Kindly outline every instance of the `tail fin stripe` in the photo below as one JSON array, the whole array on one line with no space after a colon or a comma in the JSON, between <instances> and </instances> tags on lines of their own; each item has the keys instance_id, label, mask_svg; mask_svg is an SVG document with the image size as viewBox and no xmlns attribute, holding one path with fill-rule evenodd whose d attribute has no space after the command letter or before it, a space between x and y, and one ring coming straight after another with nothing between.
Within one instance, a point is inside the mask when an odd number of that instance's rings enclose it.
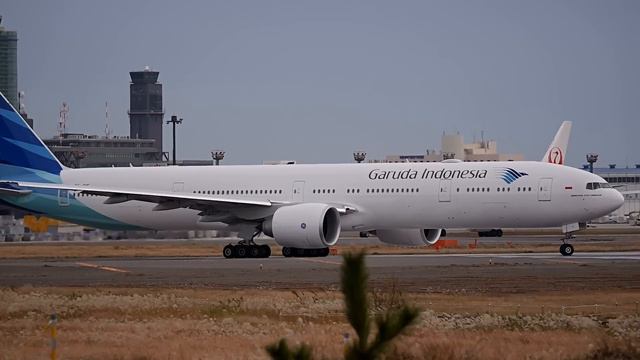
<instances>
[{"instance_id":1,"label":"tail fin stripe","mask_svg":"<svg viewBox=\"0 0 640 360\"><path fill-rule=\"evenodd\" d=\"M0 116L1 116L11 121L17 125L20 126L22 125L23 121L18 117L16 115L12 110L8 109L0 108Z\"/></svg>"},{"instance_id":2,"label":"tail fin stripe","mask_svg":"<svg viewBox=\"0 0 640 360\"><path fill-rule=\"evenodd\" d=\"M16 167L29 169L31 173L38 172L45 172L54 175L59 175L62 169L61 164L27 124L22 117L9 103L4 96L0 93L0 177L7 181L6 174L11 173L10 167Z\"/></svg>"},{"instance_id":3,"label":"tail fin stripe","mask_svg":"<svg viewBox=\"0 0 640 360\"><path fill-rule=\"evenodd\" d=\"M2 139L11 143L21 148L26 151L28 151L45 159L49 156L49 155L48 151L40 146L28 143L21 141L3 137Z\"/></svg>"}]
</instances>

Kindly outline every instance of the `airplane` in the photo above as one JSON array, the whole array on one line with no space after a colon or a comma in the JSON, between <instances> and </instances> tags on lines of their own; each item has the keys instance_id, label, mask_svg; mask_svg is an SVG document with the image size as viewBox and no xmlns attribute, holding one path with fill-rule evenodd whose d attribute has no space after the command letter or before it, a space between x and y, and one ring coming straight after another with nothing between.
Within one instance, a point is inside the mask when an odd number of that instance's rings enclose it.
<instances>
[{"instance_id":1,"label":"airplane","mask_svg":"<svg viewBox=\"0 0 640 360\"><path fill-rule=\"evenodd\" d=\"M564 161L571 131L572 125L572 121L564 121L558 130L541 161L554 164L564 165ZM477 232L479 237L503 237L503 229L472 229L472 231Z\"/></svg>"},{"instance_id":2,"label":"airplane","mask_svg":"<svg viewBox=\"0 0 640 360\"><path fill-rule=\"evenodd\" d=\"M400 246L420 246L436 244L446 228L563 227L567 235L560 248L562 255L573 255L574 247L566 241L581 223L610 213L622 205L623 197L602 178L585 171L553 163L526 161L492 162L463 162L453 159L437 163L392 163L192 166L97 168L72 169L63 166L3 95L0 104L0 200L26 211L94 228L122 230L171 230L222 229L239 233L240 242L223 247L225 258L269 257L272 251L268 245L259 245L253 240L261 233L271 237L281 246L283 256L328 256L330 246L337 243L341 231L375 231L381 242Z\"/></svg>"}]
</instances>

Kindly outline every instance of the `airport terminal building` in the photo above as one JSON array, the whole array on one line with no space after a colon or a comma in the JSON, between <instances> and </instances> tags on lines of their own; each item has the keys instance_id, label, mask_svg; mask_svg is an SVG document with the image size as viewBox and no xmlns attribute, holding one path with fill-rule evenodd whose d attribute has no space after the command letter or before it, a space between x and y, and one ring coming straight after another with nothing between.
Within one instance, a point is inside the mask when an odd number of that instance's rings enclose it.
<instances>
[{"instance_id":1,"label":"airport terminal building","mask_svg":"<svg viewBox=\"0 0 640 360\"><path fill-rule=\"evenodd\" d=\"M636 219L640 216L640 194L624 194L625 191L640 191L640 164L636 164L633 168L628 167L622 168L617 167L614 163L605 168L594 168L594 173L602 177L614 187L623 193L625 200L623 206L611 214L609 221L622 222L627 222L629 218ZM585 170L589 167L586 165Z\"/></svg>"}]
</instances>

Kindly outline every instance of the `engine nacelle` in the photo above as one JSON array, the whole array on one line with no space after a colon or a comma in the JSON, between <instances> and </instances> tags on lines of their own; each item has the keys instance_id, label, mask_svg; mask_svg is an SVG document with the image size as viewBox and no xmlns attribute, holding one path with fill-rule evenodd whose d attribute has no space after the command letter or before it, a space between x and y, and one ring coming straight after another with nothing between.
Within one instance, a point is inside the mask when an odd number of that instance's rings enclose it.
<instances>
[{"instance_id":1,"label":"engine nacelle","mask_svg":"<svg viewBox=\"0 0 640 360\"><path fill-rule=\"evenodd\" d=\"M389 244L400 246L414 246L433 245L439 240L442 233L442 229L391 229L389 230L376 230L376 233L380 241Z\"/></svg>"},{"instance_id":2,"label":"engine nacelle","mask_svg":"<svg viewBox=\"0 0 640 360\"><path fill-rule=\"evenodd\" d=\"M340 222L340 216L337 209L328 205L319 203L305 203L295 205L285 206L277 209L272 218L263 222L262 231L267 235L273 237L278 244L284 247L309 248L323 248L333 245L337 242L340 232L341 227Z\"/></svg>"}]
</instances>

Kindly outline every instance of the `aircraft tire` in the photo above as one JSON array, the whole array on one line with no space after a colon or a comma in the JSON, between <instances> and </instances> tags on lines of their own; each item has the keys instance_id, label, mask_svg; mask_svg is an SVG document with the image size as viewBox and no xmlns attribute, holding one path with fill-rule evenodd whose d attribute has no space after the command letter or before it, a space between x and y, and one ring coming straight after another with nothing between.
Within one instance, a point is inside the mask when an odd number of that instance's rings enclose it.
<instances>
[{"instance_id":1,"label":"aircraft tire","mask_svg":"<svg viewBox=\"0 0 640 360\"><path fill-rule=\"evenodd\" d=\"M235 250L233 245L229 244L230 245L226 245L223 249L223 256L226 258L233 258L235 253Z\"/></svg>"},{"instance_id":2,"label":"aircraft tire","mask_svg":"<svg viewBox=\"0 0 640 360\"><path fill-rule=\"evenodd\" d=\"M250 247L249 245L248 257L253 258L260 258L262 254L262 250L260 246L256 245L251 245Z\"/></svg>"},{"instance_id":3,"label":"aircraft tire","mask_svg":"<svg viewBox=\"0 0 640 360\"><path fill-rule=\"evenodd\" d=\"M283 247L282 250L282 255L285 257L290 257L294 256L294 249L289 247Z\"/></svg>"},{"instance_id":4,"label":"aircraft tire","mask_svg":"<svg viewBox=\"0 0 640 360\"><path fill-rule=\"evenodd\" d=\"M247 247L243 245L239 245L235 246L235 257L240 258L244 258L247 256L248 250L247 252Z\"/></svg>"},{"instance_id":5,"label":"aircraft tire","mask_svg":"<svg viewBox=\"0 0 640 360\"><path fill-rule=\"evenodd\" d=\"M564 256L569 256L573 255L574 251L574 247L570 244L562 244L560 247L560 253Z\"/></svg>"},{"instance_id":6,"label":"aircraft tire","mask_svg":"<svg viewBox=\"0 0 640 360\"><path fill-rule=\"evenodd\" d=\"M496 234L497 237L502 237L503 235L503 230L501 229L497 229Z\"/></svg>"},{"instance_id":7,"label":"aircraft tire","mask_svg":"<svg viewBox=\"0 0 640 360\"><path fill-rule=\"evenodd\" d=\"M266 245L261 245L259 246L261 258L266 258L270 257L271 253L271 249L270 246Z\"/></svg>"}]
</instances>

